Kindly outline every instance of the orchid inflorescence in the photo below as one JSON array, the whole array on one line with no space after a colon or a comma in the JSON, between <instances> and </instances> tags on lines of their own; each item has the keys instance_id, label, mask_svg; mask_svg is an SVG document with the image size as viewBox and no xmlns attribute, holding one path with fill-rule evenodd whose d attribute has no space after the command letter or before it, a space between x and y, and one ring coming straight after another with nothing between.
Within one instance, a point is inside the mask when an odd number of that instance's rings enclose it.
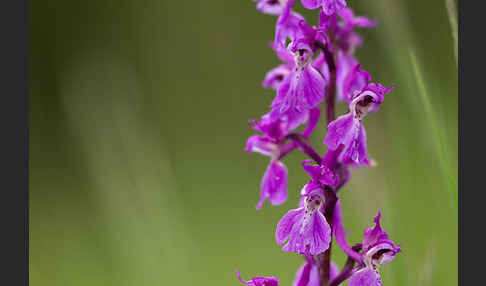
<instances>
[{"instance_id":1,"label":"orchid inflorescence","mask_svg":"<svg viewBox=\"0 0 486 286\"><path fill-rule=\"evenodd\" d=\"M283 246L282 250L302 255L306 261L297 272L293 286L336 286L348 280L348 286L382 286L378 266L390 262L401 249L390 239L380 224L381 213L375 217L373 227L365 229L362 242L349 246L346 237L347 233L342 227L341 202L337 193L350 179L350 168L373 165L373 161L367 157L366 136L363 120L366 115L378 111L385 97L393 89L371 81L369 73L362 69L354 54L355 49L361 46L362 38L354 32L354 28L370 28L375 26L376 22L364 17L355 16L344 0L300 0L303 7L310 10L319 9L318 27L309 26L302 15L292 11L298 0L255 0L259 12L278 16L274 40L270 45L278 57L282 60L282 64L269 71L264 78L263 87L275 90L277 94L270 106L271 110L260 119L251 121L250 127L261 134L252 136L247 140L246 152L258 152L271 158L261 182L260 200L255 207L260 210L267 199L272 205L280 205L287 200L287 169L282 159L294 150L300 150L311 158L302 162L303 170L311 176L301 191L299 207L288 211L276 225L276 242ZM327 132L324 142L328 151L322 157L313 147L309 140L321 116L319 105L324 101L326 106ZM348 258L341 270L331 261L330 250L333 237ZM278 278L272 276L264 277L254 277L248 281L243 280L237 270L238 280L247 285L266 286L278 285ZM344 102L350 108L348 113L335 118L335 101ZM306 123L303 132L293 130Z\"/></svg>"}]
</instances>

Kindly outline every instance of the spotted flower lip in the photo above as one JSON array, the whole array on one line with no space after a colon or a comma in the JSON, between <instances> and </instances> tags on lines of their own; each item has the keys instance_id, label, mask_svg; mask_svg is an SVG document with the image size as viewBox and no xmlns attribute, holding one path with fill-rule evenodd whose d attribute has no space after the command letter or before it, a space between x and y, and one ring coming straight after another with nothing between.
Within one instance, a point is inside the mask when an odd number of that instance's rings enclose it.
<instances>
[{"instance_id":1,"label":"spotted flower lip","mask_svg":"<svg viewBox=\"0 0 486 286\"><path fill-rule=\"evenodd\" d=\"M236 272L237 276L241 283L250 286L278 286L278 283L279 279L275 277L271 276L265 277L253 277L251 280L245 281L242 279L240 274L238 270L234 271Z\"/></svg>"},{"instance_id":2,"label":"spotted flower lip","mask_svg":"<svg viewBox=\"0 0 486 286\"><path fill-rule=\"evenodd\" d=\"M276 234L277 243L283 246L282 250L304 254L316 255L323 252L328 249L331 238L331 229L324 216L319 209L324 202L324 197L317 192L311 192L306 198L303 207L296 209L289 210L282 218L277 225Z\"/></svg>"}]
</instances>

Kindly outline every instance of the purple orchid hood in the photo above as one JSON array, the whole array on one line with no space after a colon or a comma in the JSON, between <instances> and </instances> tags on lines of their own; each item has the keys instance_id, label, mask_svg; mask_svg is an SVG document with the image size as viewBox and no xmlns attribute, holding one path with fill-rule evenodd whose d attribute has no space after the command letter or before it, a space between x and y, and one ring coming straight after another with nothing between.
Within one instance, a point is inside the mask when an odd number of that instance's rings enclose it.
<instances>
[{"instance_id":1,"label":"purple orchid hood","mask_svg":"<svg viewBox=\"0 0 486 286\"><path fill-rule=\"evenodd\" d=\"M312 259L307 258L307 262L304 263L297 271L295 279L292 286L320 286L319 277L319 271L317 266ZM330 280L334 279L338 274L339 270L335 263L332 262L330 266Z\"/></svg>"},{"instance_id":2,"label":"purple orchid hood","mask_svg":"<svg viewBox=\"0 0 486 286\"><path fill-rule=\"evenodd\" d=\"M338 12L344 8L346 7L346 1L344 0L301 0L303 6L308 9L315 9L321 7L324 14L330 16Z\"/></svg>"},{"instance_id":3,"label":"purple orchid hood","mask_svg":"<svg viewBox=\"0 0 486 286\"><path fill-rule=\"evenodd\" d=\"M282 50L286 48L285 44L287 39L293 41L298 38L302 37L302 32L299 24L301 21L305 21L304 17L299 14L292 11L292 8L296 1L297 0L287 0L281 13L277 21L275 33L275 37L274 42L276 48Z\"/></svg>"},{"instance_id":4,"label":"purple orchid hood","mask_svg":"<svg viewBox=\"0 0 486 286\"><path fill-rule=\"evenodd\" d=\"M282 3L285 1L275 0L255 0L253 1L257 3L256 9L257 7L257 10L264 14L276 15L280 15L284 9L284 5Z\"/></svg>"},{"instance_id":5,"label":"purple orchid hood","mask_svg":"<svg viewBox=\"0 0 486 286\"><path fill-rule=\"evenodd\" d=\"M310 64L312 59L312 48L306 43L302 41L296 44L291 44L289 47L294 53L296 65L288 77L282 82L277 91L277 95L271 105L272 110L269 115L275 119L280 118L288 124L289 129L293 129L308 120L308 111L313 108L323 101L324 97L325 81L321 74Z\"/></svg>"},{"instance_id":6,"label":"purple orchid hood","mask_svg":"<svg viewBox=\"0 0 486 286\"><path fill-rule=\"evenodd\" d=\"M350 105L352 97L356 91L362 90L368 84L371 79L371 77L367 71L360 69L360 64L356 64L347 74L343 80L342 90L344 97L345 101Z\"/></svg>"},{"instance_id":7,"label":"purple orchid hood","mask_svg":"<svg viewBox=\"0 0 486 286\"><path fill-rule=\"evenodd\" d=\"M388 238L387 234L381 227L380 223L381 213L378 213L374 220L376 226L368 228L364 231L363 242L363 252L365 257L365 264L367 260L374 266L391 262L394 259L395 255L401 251L401 248Z\"/></svg>"},{"instance_id":8,"label":"purple orchid hood","mask_svg":"<svg viewBox=\"0 0 486 286\"><path fill-rule=\"evenodd\" d=\"M331 186L335 186L337 183L337 178L333 171L328 167L324 164L320 165L314 164L310 164L314 161L312 160L305 160L302 164L303 167L306 172L312 177L312 181L310 182L317 183L318 187L320 185L319 184Z\"/></svg>"},{"instance_id":9,"label":"purple orchid hood","mask_svg":"<svg viewBox=\"0 0 486 286\"><path fill-rule=\"evenodd\" d=\"M341 145L345 146L339 157L340 162L358 167L364 165L370 165L370 161L367 157L366 138L366 133L362 121L365 115L376 112L382 104L384 97L384 93L388 93L394 86L387 89L380 84L370 83L354 95L349 106L350 110L348 114L343 115L328 125L328 132L324 141L325 145L331 149L335 150Z\"/></svg>"},{"instance_id":10,"label":"purple orchid hood","mask_svg":"<svg viewBox=\"0 0 486 286\"><path fill-rule=\"evenodd\" d=\"M331 232L330 227L320 209L324 201L323 196L317 192L311 192L305 199L304 207L293 209L287 212L278 223L276 231L276 237L277 243L284 246L281 250L305 254L316 255L321 253L328 249L331 238Z\"/></svg>"},{"instance_id":11,"label":"purple orchid hood","mask_svg":"<svg viewBox=\"0 0 486 286\"><path fill-rule=\"evenodd\" d=\"M242 279L240 274L238 270L234 271L236 272L237 276L241 283L242 283L249 286L278 286L278 283L279 279L275 277L271 276L267 277L254 277L250 280L249 281L245 281Z\"/></svg>"}]
</instances>

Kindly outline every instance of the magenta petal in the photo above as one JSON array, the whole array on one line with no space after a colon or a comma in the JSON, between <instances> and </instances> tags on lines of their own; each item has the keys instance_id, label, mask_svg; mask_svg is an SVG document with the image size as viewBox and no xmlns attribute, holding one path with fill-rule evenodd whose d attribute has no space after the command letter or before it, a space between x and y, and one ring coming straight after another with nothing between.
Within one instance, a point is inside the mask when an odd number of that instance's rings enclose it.
<instances>
[{"instance_id":1,"label":"magenta petal","mask_svg":"<svg viewBox=\"0 0 486 286\"><path fill-rule=\"evenodd\" d=\"M287 131L286 124L278 118L274 120L268 113L262 116L260 121L254 120L251 124L253 129L258 131L264 134L266 140L273 142L277 142L282 140L287 135Z\"/></svg>"},{"instance_id":2,"label":"magenta petal","mask_svg":"<svg viewBox=\"0 0 486 286\"><path fill-rule=\"evenodd\" d=\"M353 19L353 22L356 27L365 28L370 28L375 27L377 23L376 22L375 20L372 20L362 16L358 16Z\"/></svg>"},{"instance_id":3,"label":"magenta petal","mask_svg":"<svg viewBox=\"0 0 486 286\"><path fill-rule=\"evenodd\" d=\"M336 150L343 143L344 148L338 159L343 163L351 164L357 167L361 165L369 165L370 163L366 155L366 134L361 122L361 121L355 118L351 111L350 113L343 115L328 125L328 131L324 143L331 149Z\"/></svg>"},{"instance_id":4,"label":"magenta petal","mask_svg":"<svg viewBox=\"0 0 486 286\"><path fill-rule=\"evenodd\" d=\"M382 286L382 282L379 273L375 270L366 267L358 271L351 276L348 281L348 286Z\"/></svg>"},{"instance_id":5,"label":"magenta petal","mask_svg":"<svg viewBox=\"0 0 486 286\"><path fill-rule=\"evenodd\" d=\"M331 262L330 269L330 274L329 276L331 281L333 279L339 274L339 269L335 263L333 262Z\"/></svg>"},{"instance_id":6,"label":"magenta petal","mask_svg":"<svg viewBox=\"0 0 486 286\"><path fill-rule=\"evenodd\" d=\"M345 140L349 133L355 123L352 113L348 113L339 117L328 125L328 132L325 138L324 143L329 149L336 150Z\"/></svg>"},{"instance_id":7,"label":"magenta petal","mask_svg":"<svg viewBox=\"0 0 486 286\"><path fill-rule=\"evenodd\" d=\"M361 122L356 122L358 120L355 120L355 125L353 127L350 132L348 140L345 144L345 148L342 153L340 157L341 162L352 165L356 167L363 165L370 165L370 161L368 159L366 155L366 135L365 130Z\"/></svg>"},{"instance_id":8,"label":"magenta petal","mask_svg":"<svg viewBox=\"0 0 486 286\"><path fill-rule=\"evenodd\" d=\"M241 283L242 283L249 286L278 286L278 283L279 279L275 277L271 276L267 277L254 277L250 280L249 281L245 281L242 279L240 274L238 270L234 271L236 272L237 276Z\"/></svg>"},{"instance_id":9,"label":"magenta petal","mask_svg":"<svg viewBox=\"0 0 486 286\"><path fill-rule=\"evenodd\" d=\"M279 243L286 242L285 241L288 236L288 241L281 250L303 254L308 252L312 255L317 255L328 249L331 238L331 233L329 225L320 211L316 211L306 215L304 208L301 209L288 211L289 218L284 217L278 224L277 228L291 229L287 236L283 237L281 234L277 236ZM295 215L295 211L299 211L298 215Z\"/></svg>"},{"instance_id":10,"label":"magenta petal","mask_svg":"<svg viewBox=\"0 0 486 286\"><path fill-rule=\"evenodd\" d=\"M253 135L248 138L245 149L246 152L257 152L267 156L270 156L275 148L276 148L275 144L273 143L269 140L259 135Z\"/></svg>"},{"instance_id":11,"label":"magenta petal","mask_svg":"<svg viewBox=\"0 0 486 286\"><path fill-rule=\"evenodd\" d=\"M336 97L338 101L345 101L349 103L351 95L345 92L345 81L346 77L352 69L352 68L358 64L358 61L350 54L343 52L339 52L337 59L336 82L336 87L337 95Z\"/></svg>"},{"instance_id":12,"label":"magenta petal","mask_svg":"<svg viewBox=\"0 0 486 286\"><path fill-rule=\"evenodd\" d=\"M346 1L344 0L323 0L323 12L327 15L332 15L339 12L341 10L346 7Z\"/></svg>"},{"instance_id":13,"label":"magenta petal","mask_svg":"<svg viewBox=\"0 0 486 286\"><path fill-rule=\"evenodd\" d=\"M333 220L333 233L336 239L336 241L339 246L347 255L351 257L356 261L360 261L362 260L361 255L353 250L352 249L347 242L346 237L346 232L343 228L342 221L342 217L340 204L340 200L339 199L336 203L334 211Z\"/></svg>"},{"instance_id":14,"label":"magenta petal","mask_svg":"<svg viewBox=\"0 0 486 286\"><path fill-rule=\"evenodd\" d=\"M381 213L378 213L374 220L376 226L365 229L363 237L363 252L367 257L371 257L376 262L374 263L385 264L391 262L394 258L397 253L401 251L400 247L394 244L394 242L389 239L387 234L382 228L380 223ZM374 255L378 253L380 253L379 258Z\"/></svg>"},{"instance_id":15,"label":"magenta petal","mask_svg":"<svg viewBox=\"0 0 486 286\"><path fill-rule=\"evenodd\" d=\"M355 91L359 91L366 86L371 79L371 77L367 71L360 69L360 64L358 64L353 68L351 69L345 77L343 83L343 91L346 96L345 97L348 104L351 102L351 99Z\"/></svg>"},{"instance_id":16,"label":"magenta petal","mask_svg":"<svg viewBox=\"0 0 486 286\"><path fill-rule=\"evenodd\" d=\"M293 283L293 286L309 286L313 285L309 283L311 270L314 266L312 264L307 262L302 265L298 270L296 274L296 277Z\"/></svg>"},{"instance_id":17,"label":"magenta petal","mask_svg":"<svg viewBox=\"0 0 486 286\"><path fill-rule=\"evenodd\" d=\"M304 169L312 178L315 182L318 182L325 185L332 186L336 185L337 183L337 178L332 170L325 165L320 165L314 164L310 165L308 164L314 162L311 160L305 160L302 164Z\"/></svg>"},{"instance_id":18,"label":"magenta petal","mask_svg":"<svg viewBox=\"0 0 486 286\"><path fill-rule=\"evenodd\" d=\"M288 0L285 5L284 8L277 21L275 33L275 38L274 42L276 48L281 49L285 49L285 43L287 39L294 40L301 36L302 34L299 27L299 22L305 20L302 16L297 13L292 12L292 7L296 0Z\"/></svg>"},{"instance_id":19,"label":"magenta petal","mask_svg":"<svg viewBox=\"0 0 486 286\"><path fill-rule=\"evenodd\" d=\"M309 113L309 120L307 125L306 128L302 134L307 137L310 136L317 124L318 124L320 116L320 108L316 107L315 107L311 109Z\"/></svg>"},{"instance_id":20,"label":"magenta petal","mask_svg":"<svg viewBox=\"0 0 486 286\"><path fill-rule=\"evenodd\" d=\"M280 85L284 80L290 73L291 70L288 65L284 64L280 65L273 69L267 72L267 73L262 84L265 88L271 88L275 90L277 90Z\"/></svg>"},{"instance_id":21,"label":"magenta petal","mask_svg":"<svg viewBox=\"0 0 486 286\"><path fill-rule=\"evenodd\" d=\"M324 0L301 0L302 5L306 8L312 10L318 8L322 5L322 1Z\"/></svg>"},{"instance_id":22,"label":"magenta petal","mask_svg":"<svg viewBox=\"0 0 486 286\"><path fill-rule=\"evenodd\" d=\"M285 165L279 161L275 160L276 161L271 161L263 177L261 184L260 200L256 207L259 210L262 206L265 198L268 198L270 202L274 205L278 205L283 203L287 198L287 170Z\"/></svg>"},{"instance_id":23,"label":"magenta petal","mask_svg":"<svg viewBox=\"0 0 486 286\"><path fill-rule=\"evenodd\" d=\"M320 286L319 276L319 272L317 267L315 263L310 262L306 262L299 268L296 274L296 277L293 283L293 286ZM338 274L339 270L335 263L331 261L330 270L330 280L334 279Z\"/></svg>"},{"instance_id":24,"label":"magenta petal","mask_svg":"<svg viewBox=\"0 0 486 286\"><path fill-rule=\"evenodd\" d=\"M271 115L274 118L280 118L287 121L290 129L294 129L299 125L307 120L310 109L321 103L324 98L325 81L318 71L314 69L310 64L305 68L294 71L282 82L277 91L277 95L271 105L272 110Z\"/></svg>"},{"instance_id":25,"label":"magenta petal","mask_svg":"<svg viewBox=\"0 0 486 286\"><path fill-rule=\"evenodd\" d=\"M282 13L284 6L279 2L281 1L263 0L258 0L257 7L256 5L257 10L265 14L276 15L278 15Z\"/></svg>"},{"instance_id":26,"label":"magenta petal","mask_svg":"<svg viewBox=\"0 0 486 286\"><path fill-rule=\"evenodd\" d=\"M277 225L276 234L276 239L278 244L283 245L286 241L287 239L290 235L294 226L298 223L303 216L305 211L303 206L302 208L289 210L281 219L278 223Z\"/></svg>"}]
</instances>

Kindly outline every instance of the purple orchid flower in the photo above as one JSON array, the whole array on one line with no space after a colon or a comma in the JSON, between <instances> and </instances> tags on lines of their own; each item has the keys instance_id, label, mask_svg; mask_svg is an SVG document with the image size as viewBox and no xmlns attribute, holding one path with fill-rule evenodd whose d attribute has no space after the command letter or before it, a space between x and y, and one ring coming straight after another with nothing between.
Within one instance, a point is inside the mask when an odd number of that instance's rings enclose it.
<instances>
[{"instance_id":1,"label":"purple orchid flower","mask_svg":"<svg viewBox=\"0 0 486 286\"><path fill-rule=\"evenodd\" d=\"M384 98L384 94L389 92L393 87L393 85L388 89L381 85L376 83L369 83L360 91L356 91L349 106L350 112L339 117L328 125L328 132L324 141L325 145L331 149L336 150L342 144L344 149L338 158L340 162L358 167L362 165L370 165L370 161L367 157L366 150L366 134L362 122L365 115L376 112L382 104Z\"/></svg>"},{"instance_id":2,"label":"purple orchid flower","mask_svg":"<svg viewBox=\"0 0 486 286\"><path fill-rule=\"evenodd\" d=\"M278 160L282 151L282 143L284 142L287 131L285 124L280 120L271 120L268 115L263 115L260 122L255 120L254 119L252 128L264 134L264 136L258 135L253 135L248 139L246 147L246 152L257 152L270 157L271 159L262 179L261 183L260 200L255 208L261 209L265 199L268 198L273 205L278 205L284 203L287 197L287 170L285 165Z\"/></svg>"},{"instance_id":3,"label":"purple orchid flower","mask_svg":"<svg viewBox=\"0 0 486 286\"><path fill-rule=\"evenodd\" d=\"M294 54L295 66L291 73L285 79L280 85L277 91L277 95L271 105L272 110L269 115L273 118L280 118L288 123L289 129L293 129L306 121L308 117L308 111L316 106L323 101L324 97L325 81L322 76L311 64L313 52L310 44L305 41L297 41L289 44L289 50Z\"/></svg>"},{"instance_id":4,"label":"purple orchid flower","mask_svg":"<svg viewBox=\"0 0 486 286\"><path fill-rule=\"evenodd\" d=\"M376 21L371 20L365 17L359 16L355 17L355 16L352 10L348 8L343 8L338 14L340 20L334 21L331 24L333 25L335 33L335 41L339 48L343 51L352 54L357 47L361 47L362 43L362 39L359 35L354 32L355 28L371 28L376 26Z\"/></svg>"},{"instance_id":5,"label":"purple orchid flower","mask_svg":"<svg viewBox=\"0 0 486 286\"><path fill-rule=\"evenodd\" d=\"M392 261L397 253L401 252L401 248L388 238L387 233L381 228L380 221L381 215L379 212L374 221L376 226L368 228L364 231L362 255L363 257L364 267L354 273L349 279L348 286L381 286L382 284L378 269L379 265L388 263Z\"/></svg>"},{"instance_id":6,"label":"purple orchid flower","mask_svg":"<svg viewBox=\"0 0 486 286\"><path fill-rule=\"evenodd\" d=\"M270 43L270 45L275 52L279 58L284 63L269 71L266 75L262 85L266 88L271 88L277 91L281 84L287 77L291 72L295 66L294 59L294 55L287 49L279 49L274 43Z\"/></svg>"},{"instance_id":7,"label":"purple orchid flower","mask_svg":"<svg viewBox=\"0 0 486 286\"><path fill-rule=\"evenodd\" d=\"M255 0L253 1L257 3L257 7L256 5L257 10L261 12L261 13L273 15L280 15L284 9L285 4L284 6L285 1L281 0Z\"/></svg>"},{"instance_id":8,"label":"purple orchid flower","mask_svg":"<svg viewBox=\"0 0 486 286\"><path fill-rule=\"evenodd\" d=\"M277 21L276 26L274 43L276 48L282 50L286 48L285 44L287 39L290 39L291 42L298 38L302 37L302 32L299 24L301 21L305 21L304 17L297 13L292 11L292 8L296 1L297 0L287 0L281 13Z\"/></svg>"},{"instance_id":9,"label":"purple orchid flower","mask_svg":"<svg viewBox=\"0 0 486 286\"><path fill-rule=\"evenodd\" d=\"M293 282L293 286L320 286L319 275L319 270L317 265L312 257L313 256L306 256L306 262L297 270L295 279ZM331 262L330 268L330 272L329 274L330 280L334 279L338 274L339 270L335 263Z\"/></svg>"},{"instance_id":10,"label":"purple orchid flower","mask_svg":"<svg viewBox=\"0 0 486 286\"><path fill-rule=\"evenodd\" d=\"M346 7L346 1L344 0L301 0L302 4L305 8L313 10L314 9L321 7L324 14L330 16L338 12L344 8Z\"/></svg>"},{"instance_id":11,"label":"purple orchid flower","mask_svg":"<svg viewBox=\"0 0 486 286\"><path fill-rule=\"evenodd\" d=\"M306 197L303 207L296 209L289 210L278 223L276 231L276 237L277 243L284 246L281 250L286 251L295 252L301 254L312 255L316 255L321 253L328 249L331 238L331 229L320 209L324 202L324 197L322 191L315 191L309 193Z\"/></svg>"},{"instance_id":12,"label":"purple orchid flower","mask_svg":"<svg viewBox=\"0 0 486 286\"><path fill-rule=\"evenodd\" d=\"M271 276L267 277L254 277L250 280L249 281L245 281L242 279L240 274L238 270L234 271L236 272L237 276L241 283L242 283L249 286L278 286L278 283L279 279L275 277Z\"/></svg>"}]
</instances>

